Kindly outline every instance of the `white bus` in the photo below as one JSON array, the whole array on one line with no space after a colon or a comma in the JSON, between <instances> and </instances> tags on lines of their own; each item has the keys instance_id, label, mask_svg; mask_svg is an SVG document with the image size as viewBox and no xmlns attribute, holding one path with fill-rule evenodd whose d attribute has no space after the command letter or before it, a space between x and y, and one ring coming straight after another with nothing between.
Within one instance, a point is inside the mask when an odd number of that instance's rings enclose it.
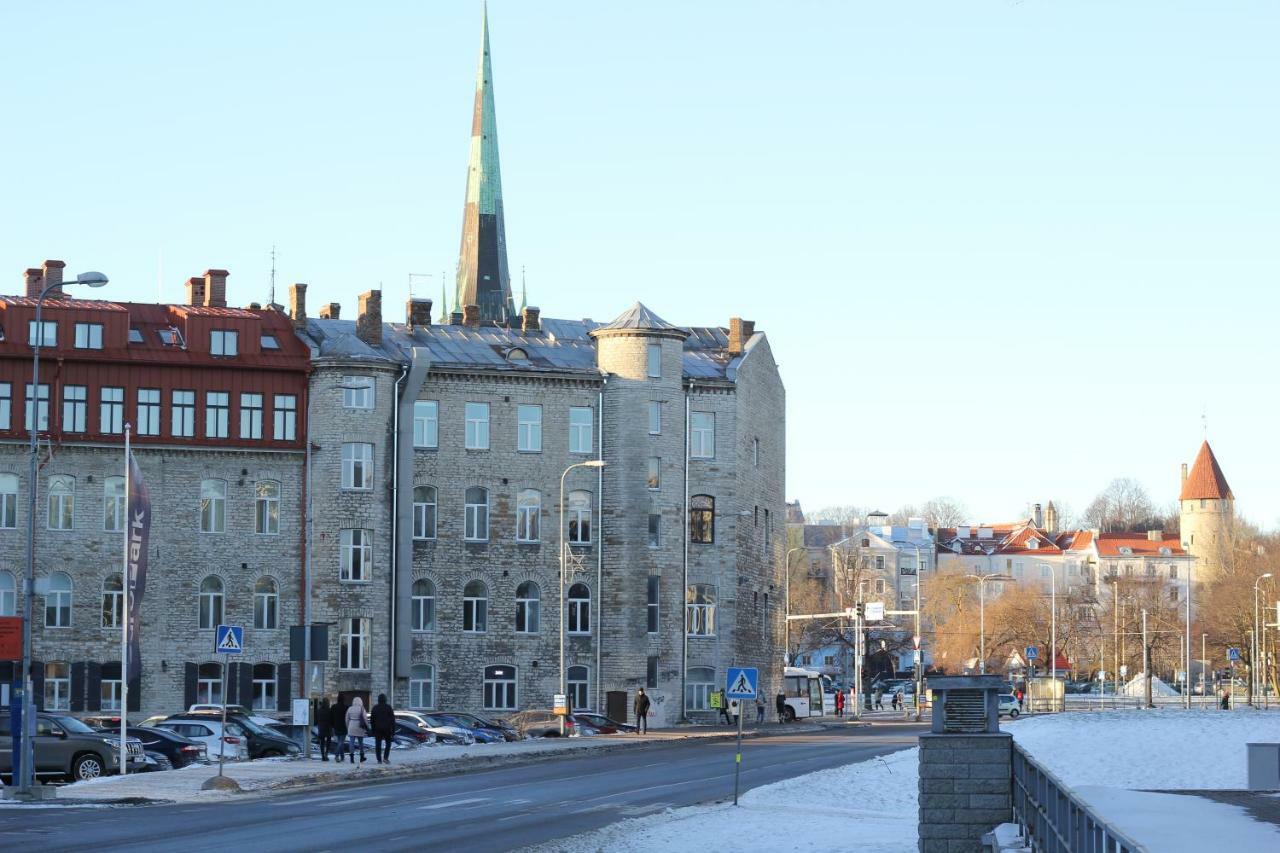
<instances>
[{"instance_id":1,"label":"white bus","mask_svg":"<svg viewBox=\"0 0 1280 853\"><path fill-rule=\"evenodd\" d=\"M834 696L831 701L832 709L827 709L827 683L829 679L816 671L797 667L786 666L784 672L784 689L788 720L818 717L834 711Z\"/></svg>"}]
</instances>

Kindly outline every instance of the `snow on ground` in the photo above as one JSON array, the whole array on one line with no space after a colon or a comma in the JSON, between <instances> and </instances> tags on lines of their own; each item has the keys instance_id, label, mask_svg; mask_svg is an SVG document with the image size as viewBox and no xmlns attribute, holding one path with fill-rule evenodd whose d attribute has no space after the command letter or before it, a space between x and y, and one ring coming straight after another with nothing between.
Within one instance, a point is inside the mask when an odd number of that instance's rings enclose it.
<instances>
[{"instance_id":1,"label":"snow on ground","mask_svg":"<svg viewBox=\"0 0 1280 853\"><path fill-rule=\"evenodd\" d=\"M1075 788L1077 794L1087 801L1100 816L1154 853L1221 851L1280 851L1280 827L1256 821L1241 808L1193 796L1125 790L1093 786Z\"/></svg>"}]
</instances>

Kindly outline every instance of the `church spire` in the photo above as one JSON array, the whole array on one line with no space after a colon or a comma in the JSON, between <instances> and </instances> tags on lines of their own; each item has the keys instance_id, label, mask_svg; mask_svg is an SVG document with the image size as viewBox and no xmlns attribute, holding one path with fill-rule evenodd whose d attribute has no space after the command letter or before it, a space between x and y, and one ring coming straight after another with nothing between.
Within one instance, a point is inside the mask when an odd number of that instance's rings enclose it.
<instances>
[{"instance_id":1,"label":"church spire","mask_svg":"<svg viewBox=\"0 0 1280 853\"><path fill-rule=\"evenodd\" d=\"M506 252L504 220L486 5L483 15L481 53L477 79L464 210L464 216L455 296L458 311L467 305L478 305L482 324L505 323L515 316Z\"/></svg>"}]
</instances>

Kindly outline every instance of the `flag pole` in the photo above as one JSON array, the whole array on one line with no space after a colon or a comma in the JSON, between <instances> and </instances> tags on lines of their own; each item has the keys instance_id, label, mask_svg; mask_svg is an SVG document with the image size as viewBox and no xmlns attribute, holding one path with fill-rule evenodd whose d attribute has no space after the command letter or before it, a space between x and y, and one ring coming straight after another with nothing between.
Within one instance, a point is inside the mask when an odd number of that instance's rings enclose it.
<instances>
[{"instance_id":1,"label":"flag pole","mask_svg":"<svg viewBox=\"0 0 1280 853\"><path fill-rule=\"evenodd\" d=\"M130 525L129 498L130 494L130 442L131 424L125 423L124 428L124 514L122 536L122 575L121 664L121 720L119 750L120 772L121 776L127 775L127 731L128 693L129 675L128 671L129 643L128 633L131 584L129 559Z\"/></svg>"}]
</instances>

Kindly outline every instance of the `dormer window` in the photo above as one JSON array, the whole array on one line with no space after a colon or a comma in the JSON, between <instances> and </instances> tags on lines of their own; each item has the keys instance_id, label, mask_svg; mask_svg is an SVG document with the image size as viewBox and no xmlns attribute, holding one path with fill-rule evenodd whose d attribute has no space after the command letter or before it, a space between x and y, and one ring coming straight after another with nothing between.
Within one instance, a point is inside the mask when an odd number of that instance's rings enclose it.
<instances>
[{"instance_id":1,"label":"dormer window","mask_svg":"<svg viewBox=\"0 0 1280 853\"><path fill-rule=\"evenodd\" d=\"M234 357L238 354L238 332L233 330L212 330L211 335L211 344L210 351L213 356Z\"/></svg>"},{"instance_id":2,"label":"dormer window","mask_svg":"<svg viewBox=\"0 0 1280 853\"><path fill-rule=\"evenodd\" d=\"M166 346L181 347L186 346L181 333L175 326L159 329L158 334L162 344Z\"/></svg>"},{"instance_id":3,"label":"dormer window","mask_svg":"<svg viewBox=\"0 0 1280 853\"><path fill-rule=\"evenodd\" d=\"M40 321L38 325L35 320L30 320L29 325L29 346L53 347L57 345L57 323L53 321Z\"/></svg>"},{"instance_id":4,"label":"dormer window","mask_svg":"<svg viewBox=\"0 0 1280 853\"><path fill-rule=\"evenodd\" d=\"M1123 546L1119 548L1120 554L1127 556L1133 554L1132 548L1127 546Z\"/></svg>"},{"instance_id":5,"label":"dormer window","mask_svg":"<svg viewBox=\"0 0 1280 853\"><path fill-rule=\"evenodd\" d=\"M528 361L528 354L524 349L517 347L513 347L507 351L506 355L507 361Z\"/></svg>"},{"instance_id":6,"label":"dormer window","mask_svg":"<svg viewBox=\"0 0 1280 853\"><path fill-rule=\"evenodd\" d=\"M75 323L75 348L80 349L103 349L103 325L96 323Z\"/></svg>"},{"instance_id":7,"label":"dormer window","mask_svg":"<svg viewBox=\"0 0 1280 853\"><path fill-rule=\"evenodd\" d=\"M139 329L131 327L129 330L128 339L130 343L143 343L143 335Z\"/></svg>"},{"instance_id":8,"label":"dormer window","mask_svg":"<svg viewBox=\"0 0 1280 853\"><path fill-rule=\"evenodd\" d=\"M1168 546L1163 546L1159 548L1159 553L1163 556L1171 556L1171 550Z\"/></svg>"},{"instance_id":9,"label":"dormer window","mask_svg":"<svg viewBox=\"0 0 1280 853\"><path fill-rule=\"evenodd\" d=\"M1038 549L1040 544L1038 540L1033 538L1028 541L1027 546L1028 548L1033 550Z\"/></svg>"},{"instance_id":10,"label":"dormer window","mask_svg":"<svg viewBox=\"0 0 1280 853\"><path fill-rule=\"evenodd\" d=\"M267 335L265 334L261 336L260 345L263 350L279 350L280 346L277 338L273 335Z\"/></svg>"}]
</instances>

